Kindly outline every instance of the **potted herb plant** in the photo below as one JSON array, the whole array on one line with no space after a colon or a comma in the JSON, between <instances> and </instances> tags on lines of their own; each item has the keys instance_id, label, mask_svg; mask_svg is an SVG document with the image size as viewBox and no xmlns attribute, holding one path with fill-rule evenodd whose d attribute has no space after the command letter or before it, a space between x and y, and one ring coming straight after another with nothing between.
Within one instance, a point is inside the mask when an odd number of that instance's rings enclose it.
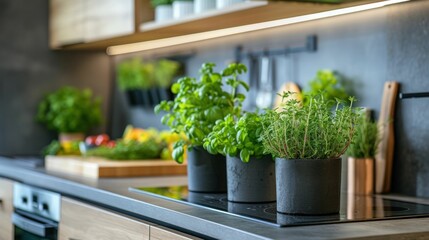
<instances>
[{"instance_id":1,"label":"potted herb plant","mask_svg":"<svg viewBox=\"0 0 429 240\"><path fill-rule=\"evenodd\" d=\"M309 104L303 104L293 99L282 104L283 111L268 110L264 116L262 140L265 150L276 158L276 179L277 211L281 213L313 215L338 213L340 204L341 162L340 156L346 151L352 140L356 118L356 114L352 106L354 99L350 98L350 105L344 106L338 102L335 109L331 111L330 102L320 96L308 96ZM287 98L290 93L284 93L283 97Z\"/></svg>"},{"instance_id":2,"label":"potted herb plant","mask_svg":"<svg viewBox=\"0 0 429 240\"><path fill-rule=\"evenodd\" d=\"M172 100L173 95L170 89L173 82L174 77L176 76L180 67L180 65L178 62L166 59L160 59L162 60L158 60L155 64L154 72L154 76L156 84L158 87L158 93L160 100ZM158 101L157 104L159 103Z\"/></svg>"},{"instance_id":3,"label":"potted herb plant","mask_svg":"<svg viewBox=\"0 0 429 240\"><path fill-rule=\"evenodd\" d=\"M362 195L369 195L373 193L374 187L374 168L375 156L378 144L380 140L379 137L379 131L377 123L373 121L371 121L367 114L362 113L359 118L355 128L355 133L353 139L353 141L347 151L348 159L348 187L347 191L350 193Z\"/></svg>"},{"instance_id":4,"label":"potted herb plant","mask_svg":"<svg viewBox=\"0 0 429 240\"><path fill-rule=\"evenodd\" d=\"M238 117L231 115L226 116L224 119L217 121L212 131L204 140L204 148L213 154L221 154L227 156L227 180L228 200L234 202L272 202L276 200L275 177L275 171L273 158L269 155L264 155L264 149L260 137L262 130L261 116L257 113L245 113Z\"/></svg>"},{"instance_id":5,"label":"potted herb plant","mask_svg":"<svg viewBox=\"0 0 429 240\"><path fill-rule=\"evenodd\" d=\"M176 83L172 85L172 93L177 94L174 100L170 101L163 101L155 107L155 112L159 112L162 110L168 112L162 118L162 122L167 125L174 131L178 133L184 132L189 141L179 141L174 144L173 151L173 158L181 164L184 160L184 156L185 148L190 148L187 154L188 174L188 187L190 191L205 192L222 192L226 191L226 161L224 156L220 155L212 155L203 149L203 140L212 130L217 120L222 119L229 114L236 115L240 112L242 102L244 98L243 94L235 92L240 85L247 89L248 87L246 83L238 79L238 75L247 71L246 67L241 64L230 64L222 73L214 72L215 63L204 63L200 71L201 76L199 80L194 78L186 77L181 78ZM230 92L225 91L223 87L230 87Z\"/></svg>"},{"instance_id":6,"label":"potted herb plant","mask_svg":"<svg viewBox=\"0 0 429 240\"><path fill-rule=\"evenodd\" d=\"M193 0L173 0L173 18L176 19L177 19L192 15L194 12L194 4Z\"/></svg>"},{"instance_id":7,"label":"potted herb plant","mask_svg":"<svg viewBox=\"0 0 429 240\"><path fill-rule=\"evenodd\" d=\"M151 3L152 5L155 9L155 21L157 22L161 22L172 19L173 18L173 14L172 1L174 0L151 0Z\"/></svg>"},{"instance_id":8,"label":"potted herb plant","mask_svg":"<svg viewBox=\"0 0 429 240\"><path fill-rule=\"evenodd\" d=\"M153 74L154 68L152 63L143 63L139 58L133 58L135 59L126 60L118 64L116 74L117 72L117 81L119 88L123 91L127 93L129 104L132 106L136 106L140 105L148 107L152 106L153 101L150 92L150 88L154 85Z\"/></svg>"},{"instance_id":9,"label":"potted herb plant","mask_svg":"<svg viewBox=\"0 0 429 240\"><path fill-rule=\"evenodd\" d=\"M221 9L232 5L237 3L244 2L244 0L216 0L216 5L217 9Z\"/></svg>"},{"instance_id":10,"label":"potted herb plant","mask_svg":"<svg viewBox=\"0 0 429 240\"><path fill-rule=\"evenodd\" d=\"M37 120L42 123L45 124L48 129L56 131L60 134L60 142L82 140L84 139L84 134L91 128L100 124L102 119L101 108L101 101L99 98L95 99L92 98L92 93L90 89L81 90L71 87L64 87L46 96L38 105Z\"/></svg>"},{"instance_id":11,"label":"potted herb plant","mask_svg":"<svg viewBox=\"0 0 429 240\"><path fill-rule=\"evenodd\" d=\"M200 13L214 9L216 9L216 1L212 0L194 0L194 13Z\"/></svg>"}]
</instances>

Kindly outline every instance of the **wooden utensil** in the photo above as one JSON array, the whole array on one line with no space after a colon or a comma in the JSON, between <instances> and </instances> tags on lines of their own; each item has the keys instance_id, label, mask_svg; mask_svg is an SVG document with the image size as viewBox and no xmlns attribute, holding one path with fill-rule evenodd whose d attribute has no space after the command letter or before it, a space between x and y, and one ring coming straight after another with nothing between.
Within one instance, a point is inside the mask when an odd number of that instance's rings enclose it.
<instances>
[{"instance_id":1,"label":"wooden utensil","mask_svg":"<svg viewBox=\"0 0 429 240\"><path fill-rule=\"evenodd\" d=\"M274 103L273 108L277 108L280 109L279 107L281 106L282 100L282 96L281 96L283 92L289 92L287 91L294 92L297 94L293 94L286 99L284 100L286 101L290 99L295 99L299 101L301 101L301 94L300 96L301 91L299 87L296 83L292 82L287 82L282 85L277 93Z\"/></svg>"},{"instance_id":2,"label":"wooden utensil","mask_svg":"<svg viewBox=\"0 0 429 240\"><path fill-rule=\"evenodd\" d=\"M375 186L376 193L386 193L390 191L391 183L392 169L394 149L394 125L393 120L394 118L395 106L399 85L399 83L395 82L386 82L384 86L384 91L383 95L382 102L378 124L381 130L380 139L381 139L379 144L378 149L376 156L376 188Z\"/></svg>"}]
</instances>

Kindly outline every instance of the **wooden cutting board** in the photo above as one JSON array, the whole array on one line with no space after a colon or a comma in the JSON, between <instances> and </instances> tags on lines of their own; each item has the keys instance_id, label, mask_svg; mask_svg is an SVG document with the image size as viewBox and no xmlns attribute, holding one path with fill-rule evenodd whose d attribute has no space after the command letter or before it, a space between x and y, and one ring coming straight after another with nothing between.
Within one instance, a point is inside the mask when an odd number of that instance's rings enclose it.
<instances>
[{"instance_id":1,"label":"wooden cutting board","mask_svg":"<svg viewBox=\"0 0 429 240\"><path fill-rule=\"evenodd\" d=\"M381 108L378 123L380 131L380 142L376 156L376 170L375 168L376 176L376 185L375 187L376 193L388 193L390 190L392 172L394 149L394 118L395 106L399 85L399 83L395 82L385 82Z\"/></svg>"},{"instance_id":2,"label":"wooden cutting board","mask_svg":"<svg viewBox=\"0 0 429 240\"><path fill-rule=\"evenodd\" d=\"M187 163L179 164L172 160L143 160L121 161L114 161L96 157L66 156L46 156L45 161L45 169L51 171L56 171L93 178L102 178L111 177L109 178L126 177L153 176L176 175L185 175L186 173Z\"/></svg>"}]
</instances>

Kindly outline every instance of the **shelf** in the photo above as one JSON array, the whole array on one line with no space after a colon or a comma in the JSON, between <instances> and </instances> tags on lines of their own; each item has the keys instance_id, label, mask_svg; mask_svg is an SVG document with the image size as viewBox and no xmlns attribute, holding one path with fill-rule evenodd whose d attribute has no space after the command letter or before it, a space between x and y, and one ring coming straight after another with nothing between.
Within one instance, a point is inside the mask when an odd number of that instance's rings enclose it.
<instances>
[{"instance_id":1,"label":"shelf","mask_svg":"<svg viewBox=\"0 0 429 240\"><path fill-rule=\"evenodd\" d=\"M275 20L283 20L292 19L291 23L300 22L293 20L300 16L311 16L314 14L326 12L339 9L344 9L356 6L365 5L369 5L373 3L381 3L373 6L380 7L385 5L408 1L406 0L389 0L385 1L377 0L360 0L358 1L348 2L337 4L330 4L303 2L292 2L278 1L274 2L260 1L250 1L239 4L224 10L214 10L180 19L162 23L150 22L141 24L138 32L124 36L116 37L108 39L65 46L61 49L80 50L84 50L105 49L110 46L144 42L169 41L174 41L173 37L189 36L203 39L204 38L197 34L213 32L220 30L236 29L241 26L246 30L238 31L230 31L230 33L222 33L220 37L230 34L234 34L262 29L262 26L255 26L260 23L271 23L265 28L279 26L283 23L276 23ZM367 9L358 9L355 11L361 11ZM344 13L339 13L335 15L346 14ZM179 45L184 42L178 42Z\"/></svg>"}]
</instances>

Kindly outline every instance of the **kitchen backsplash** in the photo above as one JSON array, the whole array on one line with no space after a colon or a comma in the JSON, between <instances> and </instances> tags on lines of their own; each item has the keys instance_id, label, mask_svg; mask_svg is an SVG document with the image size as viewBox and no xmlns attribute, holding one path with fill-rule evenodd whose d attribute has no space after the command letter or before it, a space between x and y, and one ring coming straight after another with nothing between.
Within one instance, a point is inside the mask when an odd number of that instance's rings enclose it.
<instances>
[{"instance_id":1,"label":"kitchen backsplash","mask_svg":"<svg viewBox=\"0 0 429 240\"><path fill-rule=\"evenodd\" d=\"M398 81L401 85L400 91L408 92L429 91L429 41L429 1L416 1L380 9L304 23L232 37L212 40L197 46L196 55L187 61L187 72L192 76L196 76L199 68L203 62L211 61L217 63L220 69L235 58L235 46L242 45L245 50L254 51L268 49L274 49L303 44L308 35L315 34L318 38L318 52L275 57L275 79L277 88L286 81L294 81L304 88L319 69L332 69L337 71L350 81L353 90L359 101L358 105L367 107L374 110L376 117L379 113L384 81ZM392 189L393 192L424 197L429 197L429 158L429 146L426 142L429 138L429 113L426 109L429 99L398 100L395 120L396 139ZM159 117L134 108L129 114L129 119L143 126L158 124Z\"/></svg>"}]
</instances>

